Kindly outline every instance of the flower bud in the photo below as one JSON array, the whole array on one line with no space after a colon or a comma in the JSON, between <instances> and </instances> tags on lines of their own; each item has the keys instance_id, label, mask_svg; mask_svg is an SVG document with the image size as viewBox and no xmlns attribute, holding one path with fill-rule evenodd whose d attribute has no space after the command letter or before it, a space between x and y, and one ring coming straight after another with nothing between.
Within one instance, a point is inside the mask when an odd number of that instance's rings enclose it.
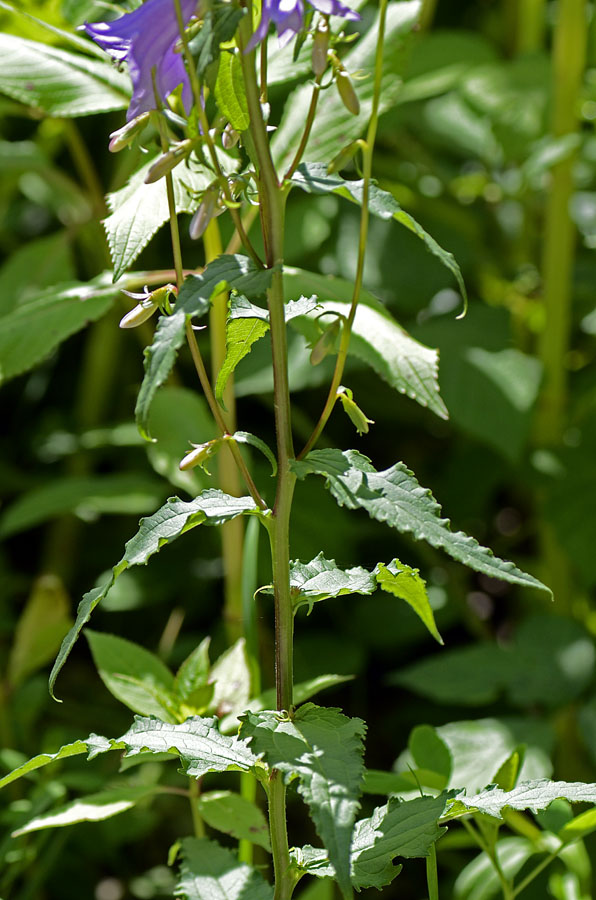
<instances>
[{"instance_id":1,"label":"flower bud","mask_svg":"<svg viewBox=\"0 0 596 900\"><path fill-rule=\"evenodd\" d=\"M337 320L325 329L323 333L314 346L310 355L310 361L311 365L315 366L321 363L326 356L335 349L336 339L339 332L340 324L340 320Z\"/></svg>"},{"instance_id":2,"label":"flower bud","mask_svg":"<svg viewBox=\"0 0 596 900\"><path fill-rule=\"evenodd\" d=\"M150 295L139 303L120 320L119 327L124 329L137 327L149 319L153 314L159 305L158 301Z\"/></svg>"},{"instance_id":3,"label":"flower bud","mask_svg":"<svg viewBox=\"0 0 596 900\"><path fill-rule=\"evenodd\" d=\"M216 204L218 196L218 190L215 186L211 186L205 191L201 202L198 208L194 214L189 227L189 234L191 239L198 240L204 233L211 220L216 215Z\"/></svg>"},{"instance_id":4,"label":"flower bud","mask_svg":"<svg viewBox=\"0 0 596 900\"><path fill-rule=\"evenodd\" d=\"M150 184L156 182L174 169L189 153L195 141L188 139L180 143L173 149L166 152L159 157L149 170L145 179L145 184Z\"/></svg>"},{"instance_id":5,"label":"flower bud","mask_svg":"<svg viewBox=\"0 0 596 900\"><path fill-rule=\"evenodd\" d=\"M150 117L150 112L147 111L128 122L121 128L110 134L109 152L117 152L130 144L134 138L146 125Z\"/></svg>"},{"instance_id":6,"label":"flower bud","mask_svg":"<svg viewBox=\"0 0 596 900\"><path fill-rule=\"evenodd\" d=\"M349 112L354 115L358 115L360 111L360 104L350 78L344 67L336 69L336 83L339 94L344 105Z\"/></svg>"},{"instance_id":7,"label":"flower bud","mask_svg":"<svg viewBox=\"0 0 596 900\"><path fill-rule=\"evenodd\" d=\"M216 453L222 443L221 439L215 439L202 444L193 445L193 449L186 454L179 464L180 471L187 471L199 465L208 475L207 462L209 457Z\"/></svg>"},{"instance_id":8,"label":"flower bud","mask_svg":"<svg viewBox=\"0 0 596 900\"><path fill-rule=\"evenodd\" d=\"M328 23L325 19L321 19L316 30L313 41L312 54L311 58L312 62L312 68L315 76L319 77L323 75L327 67L328 63L329 33L329 27Z\"/></svg>"},{"instance_id":9,"label":"flower bud","mask_svg":"<svg viewBox=\"0 0 596 900\"><path fill-rule=\"evenodd\" d=\"M373 420L368 419L364 413L353 399L353 394L350 389L340 386L337 391L337 395L341 402L345 411L354 425L359 435L369 432L369 424L374 424Z\"/></svg>"},{"instance_id":10,"label":"flower bud","mask_svg":"<svg viewBox=\"0 0 596 900\"><path fill-rule=\"evenodd\" d=\"M327 167L327 174L332 174L337 172L344 168L349 163L356 153L360 145L360 139L352 142L338 153L331 161Z\"/></svg>"},{"instance_id":11,"label":"flower bud","mask_svg":"<svg viewBox=\"0 0 596 900\"><path fill-rule=\"evenodd\" d=\"M230 150L238 143L239 139L239 135L233 128L229 122L222 133L222 145L225 150Z\"/></svg>"}]
</instances>

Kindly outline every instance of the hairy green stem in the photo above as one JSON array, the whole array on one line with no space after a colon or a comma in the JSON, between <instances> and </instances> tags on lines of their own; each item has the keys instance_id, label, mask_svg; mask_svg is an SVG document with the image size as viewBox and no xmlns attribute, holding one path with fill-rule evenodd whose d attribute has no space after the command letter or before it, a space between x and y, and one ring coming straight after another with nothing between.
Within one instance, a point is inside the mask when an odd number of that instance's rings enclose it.
<instances>
[{"instance_id":1,"label":"hairy green stem","mask_svg":"<svg viewBox=\"0 0 596 900\"><path fill-rule=\"evenodd\" d=\"M380 0L372 107L366 139L363 145L363 187L356 274L350 310L347 320L343 324L338 354L335 369L325 405L315 428L299 456L304 457L315 444L323 430L336 403L338 390L344 371L352 329L360 296L362 286L369 221L369 211L368 207L374 147L378 124L380 96L383 70L383 49L388 0Z\"/></svg>"},{"instance_id":2,"label":"hairy green stem","mask_svg":"<svg viewBox=\"0 0 596 900\"><path fill-rule=\"evenodd\" d=\"M254 52L244 52L252 31L248 15L239 28L238 42L250 120L250 134L257 166L256 178L259 191L262 230L268 268L273 270L271 286L268 292L274 385L274 400L278 469L276 496L272 519L269 524L275 607L275 668L277 709L291 711L293 703L293 610L289 576L289 525L295 478L291 470L291 461L294 456L291 422L287 359L287 347L282 266L286 191L280 184L271 155L266 128L261 109L256 73ZM295 884L290 865L286 818L286 792L281 773L273 771L268 788L270 828L275 878L274 900L290 900Z\"/></svg>"}]
</instances>

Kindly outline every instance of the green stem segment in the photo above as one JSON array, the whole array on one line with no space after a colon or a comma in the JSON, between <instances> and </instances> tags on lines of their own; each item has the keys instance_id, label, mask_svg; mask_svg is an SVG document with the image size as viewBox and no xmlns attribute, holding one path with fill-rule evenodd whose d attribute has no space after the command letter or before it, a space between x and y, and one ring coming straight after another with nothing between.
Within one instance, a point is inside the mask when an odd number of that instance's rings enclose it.
<instances>
[{"instance_id":1,"label":"green stem segment","mask_svg":"<svg viewBox=\"0 0 596 900\"><path fill-rule=\"evenodd\" d=\"M380 97L383 71L383 49L388 0L380 0L372 107L366 139L362 144L363 166L363 188L356 273L350 311L343 325L336 365L325 405L317 424L298 458L303 458L315 444L323 430L336 403L346 361L350 339L361 291L364 271L364 264L369 223L369 197L374 147L378 125Z\"/></svg>"},{"instance_id":2,"label":"green stem segment","mask_svg":"<svg viewBox=\"0 0 596 900\"><path fill-rule=\"evenodd\" d=\"M569 153L553 167L551 184L548 192L543 246L544 326L538 351L544 367L544 380L537 425L538 442L550 444L558 443L564 427L568 377L566 361L570 335L573 272L576 230L570 216L569 207L574 187L573 178L574 152ZM552 134L555 139L579 134L578 106L585 63L588 31L586 0L560 0L554 38L552 83L553 91Z\"/></svg>"}]
</instances>

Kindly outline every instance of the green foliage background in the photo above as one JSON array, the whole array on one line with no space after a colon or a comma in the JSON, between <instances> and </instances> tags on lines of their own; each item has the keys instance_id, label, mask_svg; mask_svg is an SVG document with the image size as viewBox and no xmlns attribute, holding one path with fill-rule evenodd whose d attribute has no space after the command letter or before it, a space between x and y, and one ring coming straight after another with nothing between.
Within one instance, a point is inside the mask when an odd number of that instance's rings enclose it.
<instances>
[{"instance_id":1,"label":"green foliage background","mask_svg":"<svg viewBox=\"0 0 596 900\"><path fill-rule=\"evenodd\" d=\"M416 339L440 351L439 386L450 416L445 420L399 394L353 357L345 377L373 426L356 444L381 470L402 458L440 501L455 525L554 588L555 600L464 570L445 556L336 506L317 478L300 483L293 521L292 557L306 562L321 550L343 568L397 558L421 569L446 647L438 647L409 607L381 590L369 596L341 596L297 615L296 681L328 673L356 677L330 689L324 700L368 721L367 767L404 772L416 752L415 726L434 726L462 768L458 778L479 791L516 747L524 745L528 777L596 781L595 585L596 323L596 22L591 3L586 73L574 103L582 122L575 134L551 133L552 84L565 73L552 69L551 34L558 3L440 0L431 29L421 31L398 57L404 83L394 81L396 106L381 118L375 178L460 263L471 304L464 320L455 280L417 237L394 220L372 220L364 285ZM60 707L47 694L47 671L83 592L102 584L141 516L150 514L170 495L212 485L205 473L179 473L176 464L188 448L188 422L198 443L214 436L186 354L150 409L149 430L157 443L144 443L132 419L151 323L131 333L116 327L127 306L106 277L94 299L73 303L69 327L57 337L53 308L70 300L52 286L89 281L111 267L105 234L98 220L108 214L103 194L117 192L140 161L133 150L110 156L106 136L122 124L123 112L108 112L79 119L46 118L20 103L0 74L0 317L2 399L0 549L0 775L39 752L52 751L91 732L119 734L129 727L129 713L104 689L84 641L78 643L57 684ZM166 865L169 844L192 827L176 796L164 794L106 822L10 838L11 830L59 802L100 789L117 771L117 761L105 756L90 766L67 760L9 788L0 815L0 895L6 900L114 900L171 896L173 877ZM94 617L93 629L137 641L175 669L202 639L212 636L212 659L225 650L219 536L209 529L173 546L145 567L124 572ZM288 212L287 264L351 280L359 211L342 197L294 192ZM554 166L573 160L570 206L574 237L570 334L558 362L544 351L546 247L555 252L545 233ZM236 370L240 426L273 442L266 335ZM306 441L320 410L329 361L311 368L300 332L291 337L296 433ZM463 834L438 844L444 896L483 898L494 895L482 868L457 877L474 855ZM590 897L594 887L588 849L533 885L524 897ZM94 14L94 2L30 0L24 8L59 27L71 28ZM272 606L267 593L257 597L265 689L272 684ZM564 367L568 382L562 419L555 421L544 394L544 370ZM387 894L425 897L423 863L410 863ZM134 265L171 269L167 237L160 231ZM349 447L354 428L338 407L326 433L327 445ZM35 40L49 38L0 7L4 41L14 32ZM131 768L130 787L150 789L159 776L158 761ZM312 823L294 807L291 827L313 841ZM185 260L202 266L201 250L186 237ZM271 92L274 119L292 83ZM256 583L270 581L263 547ZM265 480L269 463L255 452L253 464ZM564 893L569 871L583 893ZM510 847L524 865L529 857L519 843Z\"/></svg>"}]
</instances>

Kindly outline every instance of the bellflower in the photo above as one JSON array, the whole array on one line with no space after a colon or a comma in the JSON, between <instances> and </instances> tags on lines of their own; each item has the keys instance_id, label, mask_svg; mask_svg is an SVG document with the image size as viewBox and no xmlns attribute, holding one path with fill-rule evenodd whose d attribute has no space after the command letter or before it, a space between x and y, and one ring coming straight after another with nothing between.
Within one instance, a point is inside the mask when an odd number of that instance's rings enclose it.
<instances>
[{"instance_id":1,"label":"bellflower","mask_svg":"<svg viewBox=\"0 0 596 900\"><path fill-rule=\"evenodd\" d=\"M84 24L86 32L117 61L127 63L133 86L133 94L127 114L128 122L142 113L156 108L156 102L152 71L155 66L155 89L163 101L182 83L182 101L186 110L190 110L192 103L192 93L182 55L174 50L179 34L174 0L148 0L143 5L113 21ZM196 8L197 0L180 0L183 20L187 24Z\"/></svg>"},{"instance_id":2,"label":"bellflower","mask_svg":"<svg viewBox=\"0 0 596 900\"><path fill-rule=\"evenodd\" d=\"M251 50L266 37L271 22L275 25L282 46L286 44L297 34L301 31L304 21L304 0L263 0L261 20L246 49ZM354 20L360 19L360 15L338 0L308 0L309 4L324 15L335 15Z\"/></svg>"}]
</instances>

